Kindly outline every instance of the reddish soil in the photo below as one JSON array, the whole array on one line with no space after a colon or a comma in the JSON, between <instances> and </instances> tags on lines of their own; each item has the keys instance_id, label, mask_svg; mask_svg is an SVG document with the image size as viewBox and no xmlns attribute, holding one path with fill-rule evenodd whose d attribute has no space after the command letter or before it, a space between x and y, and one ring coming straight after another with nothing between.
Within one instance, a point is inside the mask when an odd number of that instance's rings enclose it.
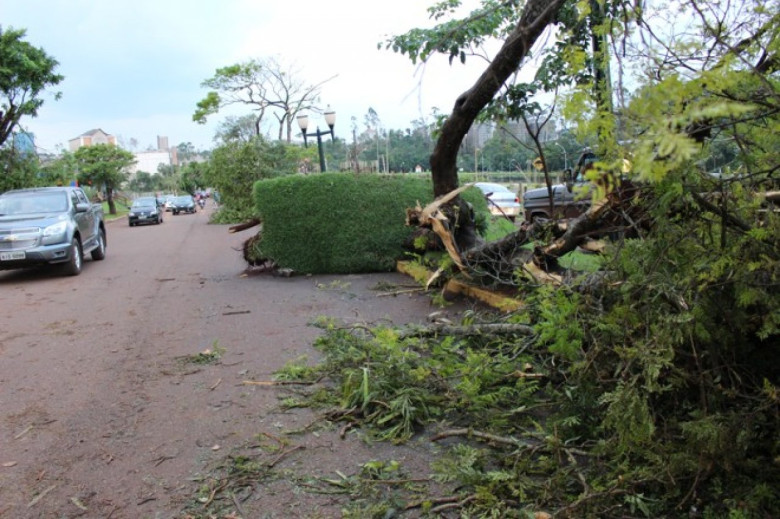
<instances>
[{"instance_id":1,"label":"reddish soil","mask_svg":"<svg viewBox=\"0 0 780 519\"><path fill-rule=\"evenodd\" d=\"M314 434L288 436L283 433L319 422L310 410L281 411L278 400L288 394L285 388L249 385L245 381L267 381L288 362L305 356L313 363L319 354L310 346L321 331L310 323L322 315L350 323L422 323L431 312L442 312L455 321L463 305L441 309L431 305L428 296L417 293L380 297L377 284L409 285L412 280L397 273L279 278L266 274L246 275L239 246L254 230L229 235L226 226L208 225L205 212L193 215L166 216L164 224L130 228L123 219L108 225L108 254L105 262L86 261L80 277L63 277L51 270L0 272L0 381L2 396L0 420L0 518L168 518L205 517L210 492L203 492L235 453L247 453L273 468L273 475L233 499L234 508L218 517L340 517L350 495L311 493L305 478L355 475L361 464L374 459L397 460L408 474L427 475L432 446L422 439L405 446L366 443L356 431L342 439L336 427L316 430ZM206 350L223 352L217 362L200 364L191 361ZM277 453L258 449L276 443Z\"/></svg>"}]
</instances>

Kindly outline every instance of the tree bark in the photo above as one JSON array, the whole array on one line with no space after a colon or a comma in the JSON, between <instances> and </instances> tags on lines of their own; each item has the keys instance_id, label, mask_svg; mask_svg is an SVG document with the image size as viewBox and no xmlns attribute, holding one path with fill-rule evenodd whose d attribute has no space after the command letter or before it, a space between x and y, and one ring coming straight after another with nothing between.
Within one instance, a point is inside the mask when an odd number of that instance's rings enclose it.
<instances>
[{"instance_id":1,"label":"tree bark","mask_svg":"<svg viewBox=\"0 0 780 519\"><path fill-rule=\"evenodd\" d=\"M493 60L474 85L457 99L450 116L444 124L430 161L432 169L434 197L442 196L458 187L457 165L456 167L457 154L463 139L479 113L494 97L507 80L519 67L521 62L527 55L533 45L560 10L565 0L528 0L519 21Z\"/></svg>"}]
</instances>

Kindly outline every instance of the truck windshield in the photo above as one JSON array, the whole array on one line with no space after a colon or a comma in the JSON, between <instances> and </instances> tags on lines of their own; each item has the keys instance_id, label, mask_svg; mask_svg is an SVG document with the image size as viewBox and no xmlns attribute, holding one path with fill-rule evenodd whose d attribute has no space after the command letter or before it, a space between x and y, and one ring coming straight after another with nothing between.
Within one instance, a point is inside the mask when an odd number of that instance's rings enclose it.
<instances>
[{"instance_id":1,"label":"truck windshield","mask_svg":"<svg viewBox=\"0 0 780 519\"><path fill-rule=\"evenodd\" d=\"M55 192L53 193L28 193L17 195L8 195L0 198L0 215L18 215L48 213L57 213L66 211L68 206L65 192Z\"/></svg>"}]
</instances>

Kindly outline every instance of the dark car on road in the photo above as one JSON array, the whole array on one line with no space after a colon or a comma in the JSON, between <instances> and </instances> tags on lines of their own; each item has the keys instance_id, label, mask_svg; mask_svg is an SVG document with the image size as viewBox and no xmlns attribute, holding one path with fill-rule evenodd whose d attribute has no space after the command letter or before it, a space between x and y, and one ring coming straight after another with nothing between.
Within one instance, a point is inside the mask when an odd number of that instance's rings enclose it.
<instances>
[{"instance_id":1,"label":"dark car on road","mask_svg":"<svg viewBox=\"0 0 780 519\"><path fill-rule=\"evenodd\" d=\"M128 221L130 227L140 224L158 224L163 223L164 208L158 204L156 197L142 197L133 201L128 214Z\"/></svg>"},{"instance_id":2,"label":"dark car on road","mask_svg":"<svg viewBox=\"0 0 780 519\"><path fill-rule=\"evenodd\" d=\"M183 196L178 196L172 199L172 206L171 210L174 215L178 215L180 212L191 213L196 213L196 205L194 200L192 196L188 195Z\"/></svg>"}]
</instances>

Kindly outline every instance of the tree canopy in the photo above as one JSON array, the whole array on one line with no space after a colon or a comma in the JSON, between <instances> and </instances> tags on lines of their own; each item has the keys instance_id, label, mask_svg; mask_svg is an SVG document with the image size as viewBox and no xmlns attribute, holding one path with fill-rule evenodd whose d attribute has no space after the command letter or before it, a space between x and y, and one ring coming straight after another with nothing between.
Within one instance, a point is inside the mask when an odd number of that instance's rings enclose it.
<instances>
[{"instance_id":1,"label":"tree canopy","mask_svg":"<svg viewBox=\"0 0 780 519\"><path fill-rule=\"evenodd\" d=\"M35 117L44 102L42 95L46 90L59 84L65 77L54 72L59 63L42 49L36 47L24 40L26 30L16 30L11 27L4 29L0 25L0 147L4 144L11 134L18 126L23 117ZM53 98L58 99L62 94L56 91Z\"/></svg>"},{"instance_id":2,"label":"tree canopy","mask_svg":"<svg viewBox=\"0 0 780 519\"><path fill-rule=\"evenodd\" d=\"M104 188L111 215L116 213L113 197L114 192L126 179L128 174L127 169L137 161L132 153L111 144L95 144L97 145L79 147L74 153L75 162L78 169L78 179L80 183L89 184L99 189Z\"/></svg>"},{"instance_id":3,"label":"tree canopy","mask_svg":"<svg viewBox=\"0 0 780 519\"><path fill-rule=\"evenodd\" d=\"M252 186L256 181L296 172L300 153L306 152L303 148L278 142L272 143L259 136L249 141L237 140L228 141L213 150L208 167L203 171L197 172L207 185L219 191L221 200L221 208L218 216L226 221L235 221L255 217L252 199Z\"/></svg>"},{"instance_id":4,"label":"tree canopy","mask_svg":"<svg viewBox=\"0 0 780 519\"><path fill-rule=\"evenodd\" d=\"M202 86L212 90L198 104L192 120L202 124L206 122L208 117L231 105L244 105L252 110L255 135L261 135L261 126L267 115L274 114L278 124L278 139L282 139L285 132L287 143L291 140L293 120L296 114L304 110L315 110L315 104L318 100L321 85L328 80L315 84L308 84L299 78L299 71L283 64L275 58L253 59L217 69L212 77L203 81Z\"/></svg>"}]
</instances>

